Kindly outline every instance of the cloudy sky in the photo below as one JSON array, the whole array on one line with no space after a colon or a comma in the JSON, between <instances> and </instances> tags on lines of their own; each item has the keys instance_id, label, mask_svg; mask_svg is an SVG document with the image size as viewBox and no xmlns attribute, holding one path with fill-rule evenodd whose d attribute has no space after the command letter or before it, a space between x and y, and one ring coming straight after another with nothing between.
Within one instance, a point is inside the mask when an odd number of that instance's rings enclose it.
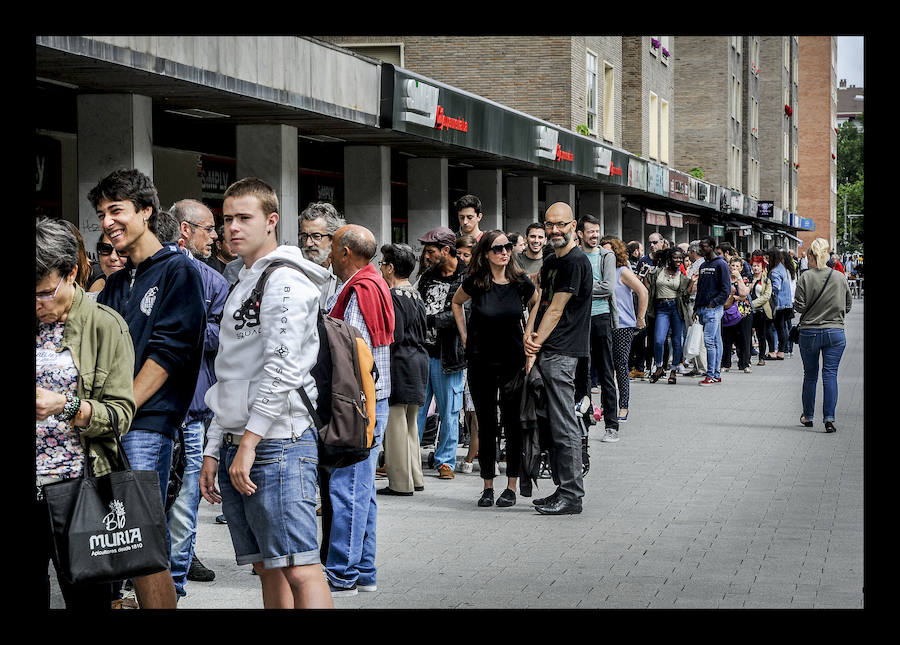
<instances>
[{"instance_id":1,"label":"cloudy sky","mask_svg":"<svg viewBox=\"0 0 900 645\"><path fill-rule=\"evenodd\" d=\"M848 86L864 87L864 38L860 36L838 36L837 73L838 83L842 79L846 79Z\"/></svg>"}]
</instances>

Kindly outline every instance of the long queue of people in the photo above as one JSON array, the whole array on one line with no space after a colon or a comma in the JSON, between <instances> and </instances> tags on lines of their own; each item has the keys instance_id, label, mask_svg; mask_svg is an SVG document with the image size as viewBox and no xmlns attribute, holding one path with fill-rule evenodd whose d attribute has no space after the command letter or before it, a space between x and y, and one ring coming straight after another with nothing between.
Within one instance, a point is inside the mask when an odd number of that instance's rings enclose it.
<instances>
[{"instance_id":1,"label":"long queue of people","mask_svg":"<svg viewBox=\"0 0 900 645\"><path fill-rule=\"evenodd\" d=\"M684 370L702 365L699 353L685 364L682 339L692 319L703 327L707 366L703 386L721 382L720 369L730 370L730 345L738 346L739 367L747 371L753 332L769 361L790 352L788 306L802 314L799 342L806 370L801 423L812 425L818 350L825 356L825 423L833 430L838 333L833 328L845 309L834 304L847 282L819 280L826 260L818 239L810 249L809 269L790 294L781 253L753 254L749 267L728 247L706 238L681 249L652 234L647 257L638 243L600 235L600 222L589 214L576 219L569 205L555 202L524 234L480 230L483 211L479 197L467 194L454 204L460 228L437 227L419 238L420 256L406 243L377 246L371 230L347 223L330 203L312 203L300 213L299 247L277 240L278 200L273 188L258 178L243 178L226 189L221 227L203 203L185 198L163 211L151 179L137 170L117 170L101 180L88 195L101 229L98 267L92 268L77 228L59 220L40 219L36 227L36 511L47 532L47 561L53 561L67 608L123 607L123 589L132 588L141 608L175 608L189 581L209 581L216 576L194 556L200 498L223 507L218 521L228 526L237 565L252 564L266 608L329 608L333 598L377 591L376 536L378 495L410 496L425 489L421 448L426 427L438 418L433 459L437 481L448 482L477 465L483 488L476 507L511 507L530 494L542 468L548 470L557 489L531 505L542 516L582 513L590 425L603 420L603 442L615 443L629 415L630 382L645 360L649 380L675 383ZM44 488L81 476L102 477L124 467L157 473L169 548L169 569L105 584L74 583L63 575ZM318 465L318 439L312 412L320 393L313 373L321 341L316 321L323 312L356 328L375 360L375 421L369 458L343 468ZM457 462L461 420L470 437L467 455ZM500 461L506 462L506 486L495 496ZM375 487L382 449L387 487ZM268 277L265 299L255 288L264 272Z\"/></svg>"}]
</instances>

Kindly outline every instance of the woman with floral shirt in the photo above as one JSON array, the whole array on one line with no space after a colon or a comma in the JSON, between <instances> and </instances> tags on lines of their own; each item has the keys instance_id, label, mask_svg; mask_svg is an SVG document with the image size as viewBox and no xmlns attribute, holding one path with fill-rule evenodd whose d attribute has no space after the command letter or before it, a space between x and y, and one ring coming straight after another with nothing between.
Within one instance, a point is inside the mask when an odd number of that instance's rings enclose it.
<instances>
[{"instance_id":1,"label":"woman with floral shirt","mask_svg":"<svg viewBox=\"0 0 900 645\"><path fill-rule=\"evenodd\" d=\"M47 557L35 559L42 568L41 578L45 580L49 608L49 578L47 574L47 561L52 558L67 608L109 609L113 588L108 584L72 585L61 575L55 557L48 511L43 496L43 487L67 479L81 476L86 465L94 476L105 475L120 466L114 434L127 432L135 410L133 386L134 352L127 325L116 312L93 301L76 281L78 270L78 241L64 221L40 218L36 227L36 449L37 520L45 527ZM118 418L118 428L112 428L112 418Z\"/></svg>"}]
</instances>

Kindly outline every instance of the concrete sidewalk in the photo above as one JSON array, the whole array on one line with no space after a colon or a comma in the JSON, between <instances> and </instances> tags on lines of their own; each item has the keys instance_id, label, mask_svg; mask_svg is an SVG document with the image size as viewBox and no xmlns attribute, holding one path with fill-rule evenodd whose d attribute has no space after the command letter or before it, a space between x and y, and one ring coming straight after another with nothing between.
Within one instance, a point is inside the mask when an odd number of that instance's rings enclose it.
<instances>
[{"instance_id":1,"label":"concrete sidewalk","mask_svg":"<svg viewBox=\"0 0 900 645\"><path fill-rule=\"evenodd\" d=\"M584 513L576 516L549 517L535 513L528 497L506 509L476 507L483 483L476 473L441 482L433 470L426 471L426 490L411 497L378 497L378 591L335 600L336 608L861 608L863 604L863 302L855 299L846 320L847 346L840 367L836 434L823 434L820 383L814 429L799 425L802 366L798 347L793 358L753 367L753 373L729 372L718 386L698 388L696 378L679 378L677 384L633 382L630 419L621 426L619 443L601 443L602 427L592 427L590 445L592 467L585 479ZM227 527L213 523L220 509L201 501L197 556L218 575L213 583L190 583L179 608L262 608L259 583L248 567L236 567ZM551 480L541 480L536 497L553 491ZM53 606L63 606L58 593Z\"/></svg>"}]
</instances>

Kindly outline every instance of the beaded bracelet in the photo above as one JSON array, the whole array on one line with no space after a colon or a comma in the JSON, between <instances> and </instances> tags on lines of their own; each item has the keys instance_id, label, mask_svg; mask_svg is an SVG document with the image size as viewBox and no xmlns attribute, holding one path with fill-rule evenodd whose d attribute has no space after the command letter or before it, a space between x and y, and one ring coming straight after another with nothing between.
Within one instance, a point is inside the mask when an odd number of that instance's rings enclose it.
<instances>
[{"instance_id":1,"label":"beaded bracelet","mask_svg":"<svg viewBox=\"0 0 900 645\"><path fill-rule=\"evenodd\" d=\"M76 415L80 408L80 404L81 402L79 398L70 392L66 392L66 403L61 413L56 416L63 421L69 421Z\"/></svg>"}]
</instances>

